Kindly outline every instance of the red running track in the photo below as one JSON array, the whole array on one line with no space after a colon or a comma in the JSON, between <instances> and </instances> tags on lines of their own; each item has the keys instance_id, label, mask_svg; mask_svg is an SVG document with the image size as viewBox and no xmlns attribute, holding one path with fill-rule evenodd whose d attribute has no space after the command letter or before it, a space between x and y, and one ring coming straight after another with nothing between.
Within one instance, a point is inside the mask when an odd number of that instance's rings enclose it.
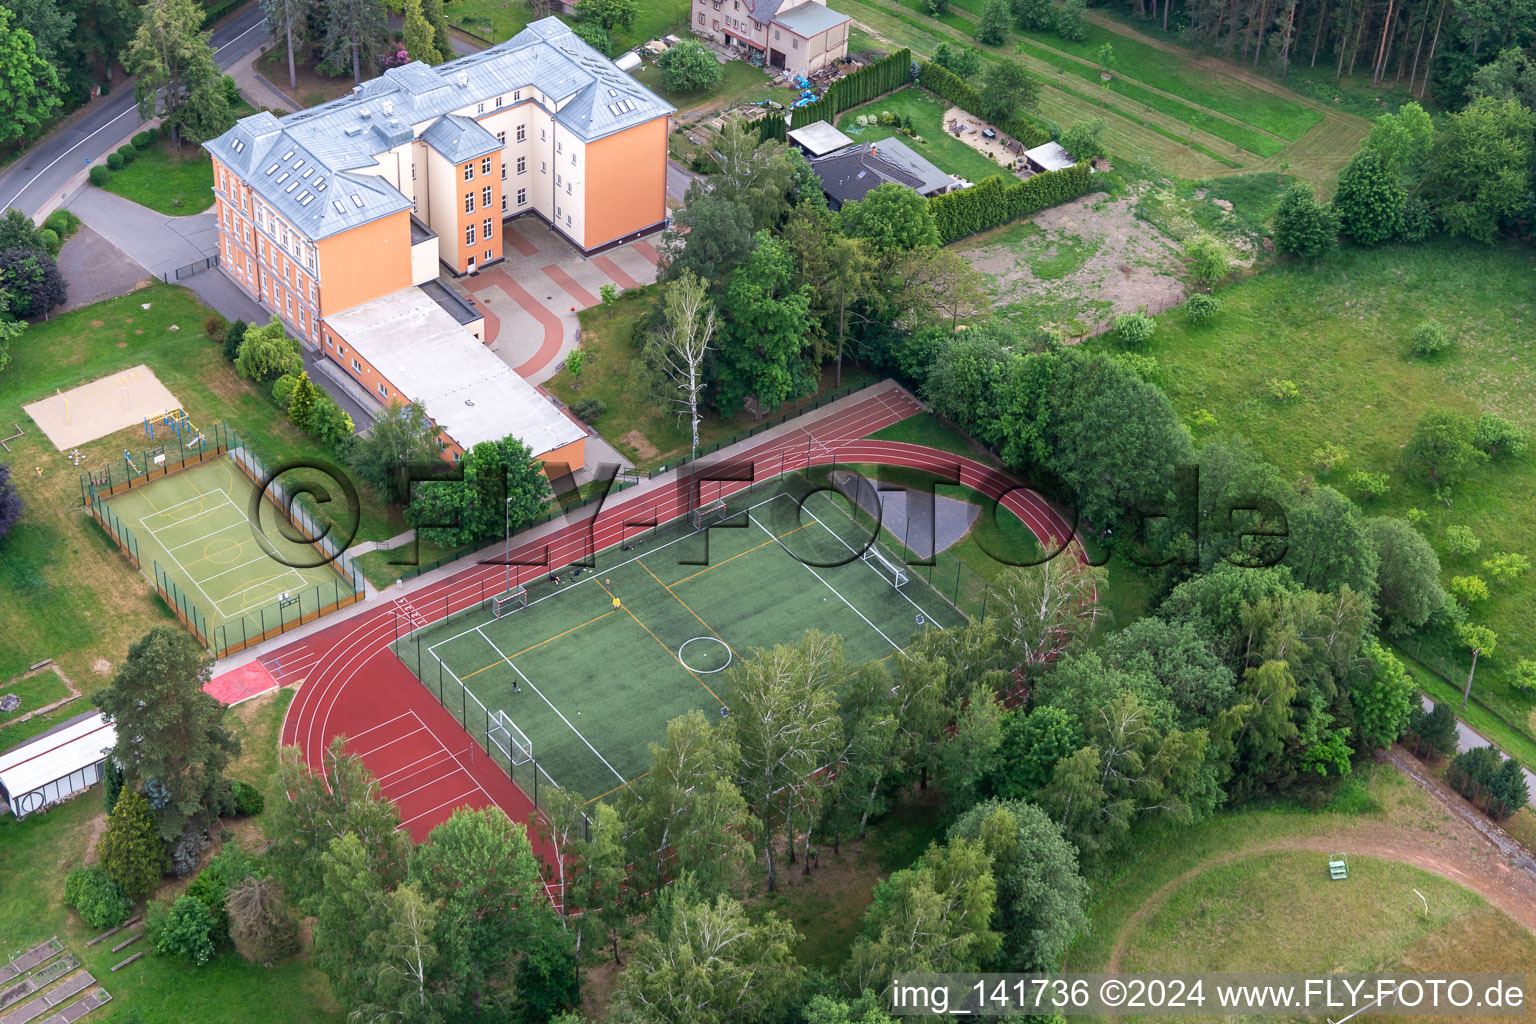
<instances>
[{"instance_id":1,"label":"red running track","mask_svg":"<svg viewBox=\"0 0 1536 1024\"><path fill-rule=\"evenodd\" d=\"M400 810L403 825L418 842L457 808L499 805L514 821L534 822L533 803L483 754L477 756L473 739L388 648L397 635L441 619L502 591L508 567L497 555L494 563L476 565L325 629L262 659L280 682L301 675L304 680L282 723L282 744L300 746L306 764L323 771L323 752L330 739L343 734ZM922 446L861 439L921 410L908 393L892 388L813 423L815 435L800 427L717 465L735 466L742 480L701 482L698 501L728 496L758 480L835 461L882 464L933 471L996 499L1028 525L1047 552L1070 546L1077 559L1085 558L1070 523L1046 501L994 467ZM532 580L687 512L694 480L686 478L640 499L580 509L566 528L512 550L514 579ZM535 848L548 862L553 852L535 836Z\"/></svg>"}]
</instances>

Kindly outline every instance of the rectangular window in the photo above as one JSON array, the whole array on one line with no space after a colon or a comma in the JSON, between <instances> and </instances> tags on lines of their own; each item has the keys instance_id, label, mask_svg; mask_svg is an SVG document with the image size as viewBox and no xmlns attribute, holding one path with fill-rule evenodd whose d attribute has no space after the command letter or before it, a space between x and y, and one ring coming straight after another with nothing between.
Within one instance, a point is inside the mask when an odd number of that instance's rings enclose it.
<instances>
[{"instance_id":1,"label":"rectangular window","mask_svg":"<svg viewBox=\"0 0 1536 1024\"><path fill-rule=\"evenodd\" d=\"M413 163L411 169L411 179L412 181L416 180L416 169Z\"/></svg>"},{"instance_id":2,"label":"rectangular window","mask_svg":"<svg viewBox=\"0 0 1536 1024\"><path fill-rule=\"evenodd\" d=\"M313 304L316 300L316 293L315 284L313 280L308 281L308 298L310 303Z\"/></svg>"},{"instance_id":3,"label":"rectangular window","mask_svg":"<svg viewBox=\"0 0 1536 1024\"><path fill-rule=\"evenodd\" d=\"M501 199L501 206L502 212L506 212L508 204L508 198L504 193Z\"/></svg>"},{"instance_id":4,"label":"rectangular window","mask_svg":"<svg viewBox=\"0 0 1536 1024\"><path fill-rule=\"evenodd\" d=\"M473 213L475 209L475 200L473 192L464 194L464 213Z\"/></svg>"},{"instance_id":5,"label":"rectangular window","mask_svg":"<svg viewBox=\"0 0 1536 1024\"><path fill-rule=\"evenodd\" d=\"M488 249L483 252L483 260L486 262L490 262L493 258L493 250Z\"/></svg>"},{"instance_id":6,"label":"rectangular window","mask_svg":"<svg viewBox=\"0 0 1536 1024\"><path fill-rule=\"evenodd\" d=\"M541 161L541 174L547 174L547 164L545 161Z\"/></svg>"},{"instance_id":7,"label":"rectangular window","mask_svg":"<svg viewBox=\"0 0 1536 1024\"><path fill-rule=\"evenodd\" d=\"M792 49L798 49L798 38L793 38L792 41Z\"/></svg>"},{"instance_id":8,"label":"rectangular window","mask_svg":"<svg viewBox=\"0 0 1536 1024\"><path fill-rule=\"evenodd\" d=\"M527 204L527 189L519 189L517 192L517 205L522 206Z\"/></svg>"},{"instance_id":9,"label":"rectangular window","mask_svg":"<svg viewBox=\"0 0 1536 1024\"><path fill-rule=\"evenodd\" d=\"M505 147L506 141L506 135L505 131L495 133L499 144Z\"/></svg>"},{"instance_id":10,"label":"rectangular window","mask_svg":"<svg viewBox=\"0 0 1536 1024\"><path fill-rule=\"evenodd\" d=\"M292 293L285 293L284 297L285 301L285 307L286 315L292 316Z\"/></svg>"},{"instance_id":11,"label":"rectangular window","mask_svg":"<svg viewBox=\"0 0 1536 1024\"><path fill-rule=\"evenodd\" d=\"M485 104L482 102L477 105L477 113L483 113L485 109Z\"/></svg>"},{"instance_id":12,"label":"rectangular window","mask_svg":"<svg viewBox=\"0 0 1536 1024\"><path fill-rule=\"evenodd\" d=\"M473 162L463 165L463 179L465 182L474 180L474 166Z\"/></svg>"},{"instance_id":13,"label":"rectangular window","mask_svg":"<svg viewBox=\"0 0 1536 1024\"><path fill-rule=\"evenodd\" d=\"M465 244L470 245L474 244L476 240L475 227L472 223L465 228Z\"/></svg>"},{"instance_id":14,"label":"rectangular window","mask_svg":"<svg viewBox=\"0 0 1536 1024\"><path fill-rule=\"evenodd\" d=\"M481 236L483 240L489 241L492 233L493 221L489 218L482 221L481 232Z\"/></svg>"},{"instance_id":15,"label":"rectangular window","mask_svg":"<svg viewBox=\"0 0 1536 1024\"><path fill-rule=\"evenodd\" d=\"M545 128L541 128L540 135L541 141L547 140L547 133Z\"/></svg>"},{"instance_id":16,"label":"rectangular window","mask_svg":"<svg viewBox=\"0 0 1536 1024\"><path fill-rule=\"evenodd\" d=\"M500 169L500 177L502 181L505 181L507 177L507 168L505 164L503 164Z\"/></svg>"},{"instance_id":17,"label":"rectangular window","mask_svg":"<svg viewBox=\"0 0 1536 1024\"><path fill-rule=\"evenodd\" d=\"M565 221L568 227L572 225L572 218L570 214L566 214Z\"/></svg>"},{"instance_id":18,"label":"rectangular window","mask_svg":"<svg viewBox=\"0 0 1536 1024\"><path fill-rule=\"evenodd\" d=\"M491 186L487 186L482 189L481 203L482 207L487 208L491 207L493 190Z\"/></svg>"},{"instance_id":19,"label":"rectangular window","mask_svg":"<svg viewBox=\"0 0 1536 1024\"><path fill-rule=\"evenodd\" d=\"M388 390L386 385L381 381L377 386L378 391L381 396L387 398L388 396Z\"/></svg>"},{"instance_id":20,"label":"rectangular window","mask_svg":"<svg viewBox=\"0 0 1536 1024\"><path fill-rule=\"evenodd\" d=\"M516 165L517 173L522 174L526 173L526 157L522 156L517 157Z\"/></svg>"},{"instance_id":21,"label":"rectangular window","mask_svg":"<svg viewBox=\"0 0 1536 1024\"><path fill-rule=\"evenodd\" d=\"M558 187L563 184L563 179L560 173L557 171L556 180L556 186Z\"/></svg>"},{"instance_id":22,"label":"rectangular window","mask_svg":"<svg viewBox=\"0 0 1536 1024\"><path fill-rule=\"evenodd\" d=\"M573 151L572 155L571 162L574 167L577 163L577 153Z\"/></svg>"},{"instance_id":23,"label":"rectangular window","mask_svg":"<svg viewBox=\"0 0 1536 1024\"><path fill-rule=\"evenodd\" d=\"M487 175L491 174L493 158L488 156L483 158L481 168L482 174Z\"/></svg>"},{"instance_id":24,"label":"rectangular window","mask_svg":"<svg viewBox=\"0 0 1536 1024\"><path fill-rule=\"evenodd\" d=\"M362 368L360 362L354 358L351 362L352 367L355 372L360 373L362 372Z\"/></svg>"},{"instance_id":25,"label":"rectangular window","mask_svg":"<svg viewBox=\"0 0 1536 1024\"><path fill-rule=\"evenodd\" d=\"M495 101L495 107L500 108L503 104L503 97L498 96Z\"/></svg>"},{"instance_id":26,"label":"rectangular window","mask_svg":"<svg viewBox=\"0 0 1536 1024\"><path fill-rule=\"evenodd\" d=\"M572 187L573 189L572 183L568 182L566 184L566 188L568 195L572 194Z\"/></svg>"},{"instance_id":27,"label":"rectangular window","mask_svg":"<svg viewBox=\"0 0 1536 1024\"><path fill-rule=\"evenodd\" d=\"M561 142L557 142L557 153L563 153L563 141Z\"/></svg>"},{"instance_id":28,"label":"rectangular window","mask_svg":"<svg viewBox=\"0 0 1536 1024\"><path fill-rule=\"evenodd\" d=\"M516 142L524 142L526 139L526 126L521 124L516 126Z\"/></svg>"},{"instance_id":29,"label":"rectangular window","mask_svg":"<svg viewBox=\"0 0 1536 1024\"><path fill-rule=\"evenodd\" d=\"M301 309L301 321L304 333L307 335L309 332L309 315L307 309Z\"/></svg>"},{"instance_id":30,"label":"rectangular window","mask_svg":"<svg viewBox=\"0 0 1536 1024\"><path fill-rule=\"evenodd\" d=\"M520 101L520 90L516 90L514 93L514 102Z\"/></svg>"}]
</instances>

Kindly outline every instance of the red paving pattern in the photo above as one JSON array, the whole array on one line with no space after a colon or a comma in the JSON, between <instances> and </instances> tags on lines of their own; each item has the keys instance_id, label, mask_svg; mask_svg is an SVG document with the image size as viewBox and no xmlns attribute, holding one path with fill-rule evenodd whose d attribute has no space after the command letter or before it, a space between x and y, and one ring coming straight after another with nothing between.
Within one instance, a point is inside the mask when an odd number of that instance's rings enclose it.
<instances>
[{"instance_id":1,"label":"red paving pattern","mask_svg":"<svg viewBox=\"0 0 1536 1024\"><path fill-rule=\"evenodd\" d=\"M504 246L509 244L525 257L537 255L539 251L536 245L524 237L516 229L508 228L502 232Z\"/></svg>"},{"instance_id":2,"label":"red paving pattern","mask_svg":"<svg viewBox=\"0 0 1536 1024\"><path fill-rule=\"evenodd\" d=\"M605 255L599 255L591 258L591 262L621 288L626 289L641 287L640 283L626 273L611 259Z\"/></svg>"},{"instance_id":3,"label":"red paving pattern","mask_svg":"<svg viewBox=\"0 0 1536 1024\"><path fill-rule=\"evenodd\" d=\"M488 585L499 593L506 574L505 564L481 564L339 623L263 660L278 678L302 671L305 680L283 720L282 744L299 746L308 765L319 769L329 739L343 733L398 806L405 826L419 840L458 807L501 806L514 821L532 822L535 808L486 756L469 761L473 740L388 648L398 635L484 600ZM907 393L893 387L814 423L815 437L803 427L768 440L730 461L751 466L756 479L838 460L888 464L958 474L959 482L997 499L1026 523L1048 551L1073 536L1073 525L1042 498L995 468L922 446L858 439L920 411L920 405ZM603 508L557 532L514 550L514 570L519 580L534 578L590 552L603 550L689 508L687 481L634 500ZM698 501L728 495L749 485L745 482L707 482ZM538 840L534 848L548 859L552 851ZM1074 538L1069 545L1080 560L1086 556Z\"/></svg>"},{"instance_id":4,"label":"red paving pattern","mask_svg":"<svg viewBox=\"0 0 1536 1024\"><path fill-rule=\"evenodd\" d=\"M522 376L529 376L541 369L558 355L563 339L563 328L558 316L543 305L508 275L503 273L491 276L478 286L471 284L471 290L477 295L492 289L499 289L538 321L543 329L544 337L535 355L514 369ZM488 344L496 339L496 334L490 331L489 322L486 337ZM484 309L486 304L481 303L479 308ZM499 333L499 320L496 327Z\"/></svg>"},{"instance_id":5,"label":"red paving pattern","mask_svg":"<svg viewBox=\"0 0 1536 1024\"><path fill-rule=\"evenodd\" d=\"M659 265L659 254L655 247L648 242L643 240L639 240L633 243L633 248L654 265Z\"/></svg>"},{"instance_id":6,"label":"red paving pattern","mask_svg":"<svg viewBox=\"0 0 1536 1024\"><path fill-rule=\"evenodd\" d=\"M557 265L551 264L542 268L543 273L577 302L579 308L583 309L596 305L599 300L587 290L569 274Z\"/></svg>"},{"instance_id":7,"label":"red paving pattern","mask_svg":"<svg viewBox=\"0 0 1536 1024\"><path fill-rule=\"evenodd\" d=\"M274 688L278 685L273 676L265 665L258 661L238 667L213 678L203 687L204 691L226 705L233 705Z\"/></svg>"}]
</instances>

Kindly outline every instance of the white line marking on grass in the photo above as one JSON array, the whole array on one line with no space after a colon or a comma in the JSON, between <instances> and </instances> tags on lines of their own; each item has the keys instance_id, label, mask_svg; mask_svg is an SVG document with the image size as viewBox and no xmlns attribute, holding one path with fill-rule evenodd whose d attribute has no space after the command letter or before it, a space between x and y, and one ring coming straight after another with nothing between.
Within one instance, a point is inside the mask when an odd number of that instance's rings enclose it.
<instances>
[{"instance_id":1,"label":"white line marking on grass","mask_svg":"<svg viewBox=\"0 0 1536 1024\"><path fill-rule=\"evenodd\" d=\"M220 510L226 505L232 506L241 521L246 521L246 514L221 487L214 490L202 492L199 496L161 510L157 510L140 520L151 533L155 533L183 525L209 513ZM154 528L148 527L147 520L156 516L160 516L191 501L196 501L212 497L216 492L224 499L215 505L200 509L192 514Z\"/></svg>"},{"instance_id":2,"label":"white line marking on grass","mask_svg":"<svg viewBox=\"0 0 1536 1024\"><path fill-rule=\"evenodd\" d=\"M561 719L588 748L619 780L623 784L627 786L628 782L623 775L616 770L558 709L501 650L496 644L477 627L475 629L506 663L512 667L522 679Z\"/></svg>"},{"instance_id":3,"label":"white line marking on grass","mask_svg":"<svg viewBox=\"0 0 1536 1024\"><path fill-rule=\"evenodd\" d=\"M854 605L812 567L795 556L781 540L749 514L748 519L771 538L775 540L791 557L795 561L803 566L819 580L848 607L890 644L898 652L905 656L905 651L868 618Z\"/></svg>"},{"instance_id":4,"label":"white line marking on grass","mask_svg":"<svg viewBox=\"0 0 1536 1024\"><path fill-rule=\"evenodd\" d=\"M150 515L142 518L141 522L157 516L162 516L184 505L210 497L215 491L203 491L193 497L158 510L153 511ZM217 491L225 496L227 502L229 497L224 493L222 488L218 488ZM206 510L200 510L192 516L185 518L195 518L195 515L200 514ZM183 522L187 519L180 519L175 522ZM167 525L176 525L172 523Z\"/></svg>"}]
</instances>

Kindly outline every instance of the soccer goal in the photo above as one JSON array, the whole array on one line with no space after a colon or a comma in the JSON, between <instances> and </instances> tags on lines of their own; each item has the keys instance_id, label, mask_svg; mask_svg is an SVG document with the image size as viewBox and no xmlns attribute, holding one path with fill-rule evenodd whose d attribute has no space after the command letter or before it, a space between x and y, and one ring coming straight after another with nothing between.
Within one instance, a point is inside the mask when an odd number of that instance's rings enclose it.
<instances>
[{"instance_id":1,"label":"soccer goal","mask_svg":"<svg viewBox=\"0 0 1536 1024\"><path fill-rule=\"evenodd\" d=\"M698 506L691 512L691 521L695 530L701 530L713 524L721 522L725 518L727 510L726 502L721 498Z\"/></svg>"},{"instance_id":2,"label":"soccer goal","mask_svg":"<svg viewBox=\"0 0 1536 1024\"><path fill-rule=\"evenodd\" d=\"M504 711L492 712L487 730L487 740L498 749L515 766L526 764L534 758L531 742Z\"/></svg>"},{"instance_id":3,"label":"soccer goal","mask_svg":"<svg viewBox=\"0 0 1536 1024\"><path fill-rule=\"evenodd\" d=\"M505 614L527 607L528 599L526 590L523 586L519 585L493 598L493 615L498 618Z\"/></svg>"},{"instance_id":4,"label":"soccer goal","mask_svg":"<svg viewBox=\"0 0 1536 1024\"><path fill-rule=\"evenodd\" d=\"M862 556L865 562L873 568L894 588L899 589L908 582L908 575L904 567L893 563L880 552L872 544L864 552Z\"/></svg>"}]
</instances>

